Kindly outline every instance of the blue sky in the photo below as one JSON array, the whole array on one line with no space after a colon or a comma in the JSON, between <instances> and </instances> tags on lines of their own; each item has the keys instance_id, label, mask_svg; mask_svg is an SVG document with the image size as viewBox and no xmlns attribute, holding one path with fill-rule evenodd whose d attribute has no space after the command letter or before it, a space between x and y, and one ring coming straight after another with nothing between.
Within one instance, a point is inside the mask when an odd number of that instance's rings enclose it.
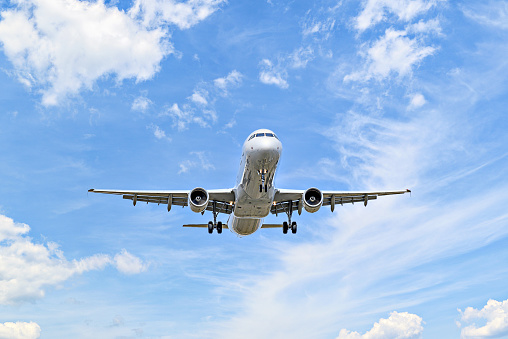
<instances>
[{"instance_id":1,"label":"blue sky","mask_svg":"<svg viewBox=\"0 0 508 339\"><path fill-rule=\"evenodd\" d=\"M508 118L508 3L432 0L301 1L146 0L114 1L40 0L0 0L0 338L272 338L508 338L508 178ZM384 197L370 203L366 209L362 204L298 215L298 235L284 235L278 230L262 230L242 239L229 232L209 236L205 230L181 228L183 223L203 223L211 219L186 209L139 204L135 207L118 197L87 194L88 188L153 189L233 188L244 139L257 127L275 130L285 148L276 178L277 187L298 189L375 190L413 189L412 196ZM268 216L267 222L283 222L282 217Z\"/></svg>"}]
</instances>

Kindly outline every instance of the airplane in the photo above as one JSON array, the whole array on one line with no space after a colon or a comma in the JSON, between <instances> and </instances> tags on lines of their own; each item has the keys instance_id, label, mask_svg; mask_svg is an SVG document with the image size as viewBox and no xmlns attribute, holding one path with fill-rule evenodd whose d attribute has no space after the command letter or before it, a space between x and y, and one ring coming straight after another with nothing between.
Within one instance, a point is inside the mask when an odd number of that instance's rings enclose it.
<instances>
[{"instance_id":1,"label":"airplane","mask_svg":"<svg viewBox=\"0 0 508 339\"><path fill-rule=\"evenodd\" d=\"M168 213L173 205L180 206L189 206L193 212L204 214L205 211L211 211L214 219L206 224L188 224L183 227L199 227L208 228L208 233L212 234L215 228L218 234L222 233L223 228L227 228L238 236L246 236L252 234L261 228L272 228L281 227L284 234L290 230L294 235L297 231L297 223L292 220L292 215L295 210L300 215L303 210L312 213L316 212L323 206L330 206L332 213L337 205L359 202L367 206L368 200L375 200L379 196L402 194L412 192L408 189L397 191L365 191L361 192L339 191L322 191L314 187L305 190L279 189L274 187L274 178L282 151L282 143L273 131L266 129L258 129L249 135L243 145L241 161L235 188L209 190L199 187L189 190L153 190L149 191L127 190L91 189L88 192L108 194L122 195L124 199L132 200L134 206L139 202L154 203L166 205ZM263 219L271 213L277 215L284 212L288 219L281 224L263 224ZM220 212L229 216L226 224L216 220Z\"/></svg>"}]
</instances>

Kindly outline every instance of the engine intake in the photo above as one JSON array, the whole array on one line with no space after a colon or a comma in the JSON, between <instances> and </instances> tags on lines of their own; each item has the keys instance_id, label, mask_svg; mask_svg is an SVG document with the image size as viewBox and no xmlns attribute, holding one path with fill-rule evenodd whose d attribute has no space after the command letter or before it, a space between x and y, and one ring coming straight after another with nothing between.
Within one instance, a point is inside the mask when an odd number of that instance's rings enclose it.
<instances>
[{"instance_id":1,"label":"engine intake","mask_svg":"<svg viewBox=\"0 0 508 339\"><path fill-rule=\"evenodd\" d=\"M206 208L208 204L209 200L209 196L208 192L204 189L199 187L194 189L189 193L188 198L188 204L193 212L199 213L203 212Z\"/></svg>"},{"instance_id":2,"label":"engine intake","mask_svg":"<svg viewBox=\"0 0 508 339\"><path fill-rule=\"evenodd\" d=\"M312 213L317 212L322 205L323 201L323 195L321 191L319 189L315 188L310 188L305 191L303 195L303 199L304 207L307 212Z\"/></svg>"}]
</instances>

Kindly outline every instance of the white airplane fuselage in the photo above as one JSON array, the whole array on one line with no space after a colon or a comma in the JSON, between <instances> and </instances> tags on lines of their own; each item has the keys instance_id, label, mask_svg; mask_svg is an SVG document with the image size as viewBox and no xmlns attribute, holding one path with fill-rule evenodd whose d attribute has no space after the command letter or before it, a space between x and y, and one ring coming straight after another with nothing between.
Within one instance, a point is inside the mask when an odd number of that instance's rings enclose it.
<instances>
[{"instance_id":1,"label":"white airplane fuselage","mask_svg":"<svg viewBox=\"0 0 508 339\"><path fill-rule=\"evenodd\" d=\"M233 212L228 219L228 228L234 233L241 236L252 234L260 228L263 220L270 212L275 197L274 178L275 174L282 150L282 144L272 131L265 129L261 129L252 133L243 145L242 152L242 157L236 183L234 190L235 196L235 207Z\"/></svg>"}]
</instances>

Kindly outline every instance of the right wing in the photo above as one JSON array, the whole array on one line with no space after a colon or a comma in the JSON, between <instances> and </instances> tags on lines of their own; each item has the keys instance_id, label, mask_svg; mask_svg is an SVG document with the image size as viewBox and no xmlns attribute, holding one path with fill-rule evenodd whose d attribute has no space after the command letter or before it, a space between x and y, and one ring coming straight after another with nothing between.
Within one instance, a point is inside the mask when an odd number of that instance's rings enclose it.
<instances>
[{"instance_id":1,"label":"right wing","mask_svg":"<svg viewBox=\"0 0 508 339\"><path fill-rule=\"evenodd\" d=\"M358 202L362 203L367 207L367 201L377 199L378 196L395 195L408 193L412 192L408 189L404 190L396 191L361 191L357 192L351 191L322 191L323 197L323 201L322 206L331 206L333 212L335 205L340 205ZM289 210L298 211L300 213L302 207L301 200L306 190L277 189L275 195L274 203L271 209L271 213L275 214L287 212Z\"/></svg>"},{"instance_id":2,"label":"right wing","mask_svg":"<svg viewBox=\"0 0 508 339\"><path fill-rule=\"evenodd\" d=\"M149 191L133 190L118 190L96 189L91 189L87 192L118 195L122 195L124 199L132 200L134 207L138 201L141 202L163 204L161 205L167 205L168 212L171 209L172 205L181 206L188 206L188 196L191 190L153 190ZM209 197L209 201L206 210L212 211L215 203L217 213L231 214L232 213L235 196L232 189L216 189L214 190L207 190Z\"/></svg>"}]
</instances>

